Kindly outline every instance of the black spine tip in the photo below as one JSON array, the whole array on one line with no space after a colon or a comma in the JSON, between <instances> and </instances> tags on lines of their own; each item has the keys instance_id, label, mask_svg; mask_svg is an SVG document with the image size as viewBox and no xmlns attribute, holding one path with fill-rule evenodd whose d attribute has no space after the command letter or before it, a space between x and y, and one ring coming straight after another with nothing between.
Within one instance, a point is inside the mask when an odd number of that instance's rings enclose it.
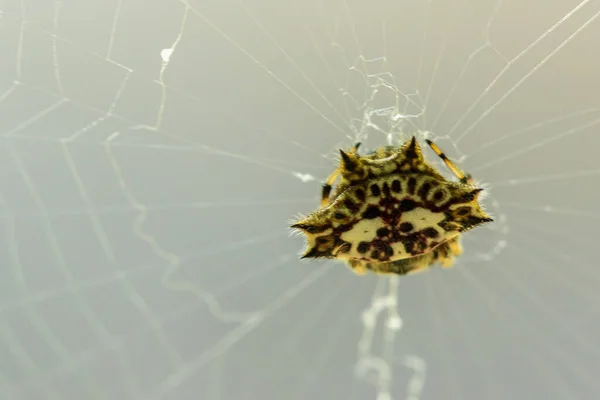
<instances>
[{"instance_id":1,"label":"black spine tip","mask_svg":"<svg viewBox=\"0 0 600 400\"><path fill-rule=\"evenodd\" d=\"M475 199L479 194L479 193L483 191L483 188L476 188L465 194L461 199L463 201L471 201Z\"/></svg>"},{"instance_id":2,"label":"black spine tip","mask_svg":"<svg viewBox=\"0 0 600 400\"><path fill-rule=\"evenodd\" d=\"M317 257L317 253L318 253L316 248L313 248L300 257L300 259L315 258Z\"/></svg>"},{"instance_id":3,"label":"black spine tip","mask_svg":"<svg viewBox=\"0 0 600 400\"><path fill-rule=\"evenodd\" d=\"M301 223L296 223L290 226L291 229L297 229L309 234L316 234L324 231L329 228L325 225L316 225Z\"/></svg>"},{"instance_id":4,"label":"black spine tip","mask_svg":"<svg viewBox=\"0 0 600 400\"><path fill-rule=\"evenodd\" d=\"M340 149L340 153L344 167L345 170L350 171L354 171L356 167L356 163L350 158L350 156Z\"/></svg>"},{"instance_id":5,"label":"black spine tip","mask_svg":"<svg viewBox=\"0 0 600 400\"><path fill-rule=\"evenodd\" d=\"M413 136L410 141L404 153L407 158L409 159L413 159L418 157L417 148L417 143L416 138L417 137Z\"/></svg>"},{"instance_id":6,"label":"black spine tip","mask_svg":"<svg viewBox=\"0 0 600 400\"><path fill-rule=\"evenodd\" d=\"M298 223L291 225L290 228L300 230L309 233L313 233L315 227L311 225L310 225Z\"/></svg>"}]
</instances>

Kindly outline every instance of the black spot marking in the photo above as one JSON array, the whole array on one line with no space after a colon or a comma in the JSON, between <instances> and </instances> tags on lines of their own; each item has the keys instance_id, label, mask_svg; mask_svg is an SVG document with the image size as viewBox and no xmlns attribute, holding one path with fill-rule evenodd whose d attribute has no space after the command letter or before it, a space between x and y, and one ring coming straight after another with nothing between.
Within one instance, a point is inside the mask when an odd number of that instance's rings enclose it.
<instances>
[{"instance_id":1,"label":"black spot marking","mask_svg":"<svg viewBox=\"0 0 600 400\"><path fill-rule=\"evenodd\" d=\"M351 243L345 243L340 247L338 248L337 253L348 253L350 250L352 246Z\"/></svg>"},{"instance_id":2,"label":"black spot marking","mask_svg":"<svg viewBox=\"0 0 600 400\"><path fill-rule=\"evenodd\" d=\"M437 224L445 231L450 232L462 230L460 224L459 226L456 222L448 221L442 221Z\"/></svg>"},{"instance_id":3,"label":"black spot marking","mask_svg":"<svg viewBox=\"0 0 600 400\"><path fill-rule=\"evenodd\" d=\"M388 244L386 242L385 247L385 252L388 257L389 257L393 256L394 252L393 248Z\"/></svg>"},{"instance_id":4,"label":"black spot marking","mask_svg":"<svg viewBox=\"0 0 600 400\"><path fill-rule=\"evenodd\" d=\"M402 232L407 233L405 232L410 232L414 228L412 224L408 222L404 222L400 224L399 229Z\"/></svg>"},{"instance_id":5,"label":"black spot marking","mask_svg":"<svg viewBox=\"0 0 600 400\"><path fill-rule=\"evenodd\" d=\"M370 246L371 245L367 242L363 242L365 241L361 242L360 242L357 247L357 251L360 253L365 253L369 250Z\"/></svg>"},{"instance_id":6,"label":"black spot marking","mask_svg":"<svg viewBox=\"0 0 600 400\"><path fill-rule=\"evenodd\" d=\"M335 227L329 227L334 229L333 230L334 234L340 235L345 232L352 230L353 226L353 224L340 224L339 226Z\"/></svg>"},{"instance_id":7,"label":"black spot marking","mask_svg":"<svg viewBox=\"0 0 600 400\"><path fill-rule=\"evenodd\" d=\"M376 184L372 184L370 187L372 195L377 197L380 196L381 192L379 186Z\"/></svg>"},{"instance_id":8,"label":"black spot marking","mask_svg":"<svg viewBox=\"0 0 600 400\"><path fill-rule=\"evenodd\" d=\"M430 227L425 229L421 232L427 237L430 238L434 238L438 237L439 233L438 232L435 228Z\"/></svg>"},{"instance_id":9,"label":"black spot marking","mask_svg":"<svg viewBox=\"0 0 600 400\"><path fill-rule=\"evenodd\" d=\"M382 190L385 196L389 198L391 195L390 188L387 182L386 181L383 185L383 189Z\"/></svg>"},{"instance_id":10,"label":"black spot marking","mask_svg":"<svg viewBox=\"0 0 600 400\"><path fill-rule=\"evenodd\" d=\"M375 251L378 251L380 261L382 260L384 261L392 255L393 255L393 250L389 244L385 242L379 240L373 242L373 245L375 249Z\"/></svg>"},{"instance_id":11,"label":"black spot marking","mask_svg":"<svg viewBox=\"0 0 600 400\"><path fill-rule=\"evenodd\" d=\"M381 215L381 211L380 210L377 206L372 205L367 208L367 209L363 214L363 218L368 219L373 219L378 217Z\"/></svg>"},{"instance_id":12,"label":"black spot marking","mask_svg":"<svg viewBox=\"0 0 600 400\"><path fill-rule=\"evenodd\" d=\"M460 216L465 216L469 214L471 210L471 208L469 207L459 207L461 208L457 209L456 214Z\"/></svg>"},{"instance_id":13,"label":"black spot marking","mask_svg":"<svg viewBox=\"0 0 600 400\"><path fill-rule=\"evenodd\" d=\"M344 214L340 212L335 212L333 216L335 217L333 218L340 220L345 218L346 217L345 214Z\"/></svg>"},{"instance_id":14,"label":"black spot marking","mask_svg":"<svg viewBox=\"0 0 600 400\"><path fill-rule=\"evenodd\" d=\"M403 241L403 244L407 253L412 255L415 254L415 242L411 240L405 240L407 241Z\"/></svg>"},{"instance_id":15,"label":"black spot marking","mask_svg":"<svg viewBox=\"0 0 600 400\"><path fill-rule=\"evenodd\" d=\"M407 190L409 194L413 194L415 193L416 183L416 178L412 177L411 176L408 180L408 185Z\"/></svg>"},{"instance_id":16,"label":"black spot marking","mask_svg":"<svg viewBox=\"0 0 600 400\"><path fill-rule=\"evenodd\" d=\"M376 232L377 236L382 237L389 235L390 232L388 228L383 227L378 229L377 230Z\"/></svg>"},{"instance_id":17,"label":"black spot marking","mask_svg":"<svg viewBox=\"0 0 600 400\"><path fill-rule=\"evenodd\" d=\"M365 192L365 191L361 189L357 189L354 193L356 197L359 201L364 201L366 197Z\"/></svg>"},{"instance_id":18,"label":"black spot marking","mask_svg":"<svg viewBox=\"0 0 600 400\"><path fill-rule=\"evenodd\" d=\"M443 199L445 195L445 194L443 190L437 190L433 195L433 200L435 201L439 201Z\"/></svg>"},{"instance_id":19,"label":"black spot marking","mask_svg":"<svg viewBox=\"0 0 600 400\"><path fill-rule=\"evenodd\" d=\"M351 200L350 199L346 199L345 201L344 199L344 204L347 209L353 213L355 213L359 211L359 207Z\"/></svg>"},{"instance_id":20,"label":"black spot marking","mask_svg":"<svg viewBox=\"0 0 600 400\"><path fill-rule=\"evenodd\" d=\"M378 250L374 250L371 254L371 258L376 260L379 259L380 255L380 252Z\"/></svg>"},{"instance_id":21,"label":"black spot marking","mask_svg":"<svg viewBox=\"0 0 600 400\"><path fill-rule=\"evenodd\" d=\"M419 195L422 199L426 199L427 197L427 195L431 189L431 184L428 182L426 182L419 188L418 193L418 197Z\"/></svg>"},{"instance_id":22,"label":"black spot marking","mask_svg":"<svg viewBox=\"0 0 600 400\"><path fill-rule=\"evenodd\" d=\"M396 192L400 192L401 190L401 185L400 180L397 179L392 182L392 191Z\"/></svg>"},{"instance_id":23,"label":"black spot marking","mask_svg":"<svg viewBox=\"0 0 600 400\"><path fill-rule=\"evenodd\" d=\"M316 243L321 244L326 244L331 241L329 237L321 236L316 239Z\"/></svg>"},{"instance_id":24,"label":"black spot marking","mask_svg":"<svg viewBox=\"0 0 600 400\"><path fill-rule=\"evenodd\" d=\"M404 199L400 202L399 207L400 211L405 212L410 211L415 209L417 205L416 202L410 199Z\"/></svg>"}]
</instances>

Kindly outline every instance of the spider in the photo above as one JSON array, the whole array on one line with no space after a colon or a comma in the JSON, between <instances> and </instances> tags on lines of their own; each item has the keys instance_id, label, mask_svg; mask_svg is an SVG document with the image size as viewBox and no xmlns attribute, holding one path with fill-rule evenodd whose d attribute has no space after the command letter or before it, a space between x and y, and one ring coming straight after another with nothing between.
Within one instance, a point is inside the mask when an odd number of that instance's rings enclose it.
<instances>
[{"instance_id":1,"label":"spider","mask_svg":"<svg viewBox=\"0 0 600 400\"><path fill-rule=\"evenodd\" d=\"M483 189L475 186L471 175L463 173L430 139L425 141L456 177L458 181L447 180L423 158L422 152L415 135L398 147L384 146L366 155L359 155L359 142L349 151L340 150L340 163L323 184L320 208L293 224L291 228L301 232L307 237L307 247L301 258L325 258L343 260L357 274L365 274L368 270L378 274L404 275L424 270L435 264L440 264L447 268L452 266L456 257L463 253L459 240L462 233L493 220L480 206L478 198ZM340 174L341 178L333 193L333 184Z\"/></svg>"}]
</instances>

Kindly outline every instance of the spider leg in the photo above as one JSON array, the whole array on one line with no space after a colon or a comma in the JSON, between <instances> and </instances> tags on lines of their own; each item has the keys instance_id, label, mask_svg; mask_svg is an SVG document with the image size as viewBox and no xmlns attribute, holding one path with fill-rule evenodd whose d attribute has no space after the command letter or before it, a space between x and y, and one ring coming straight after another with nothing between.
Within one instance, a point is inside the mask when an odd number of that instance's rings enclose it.
<instances>
[{"instance_id":1,"label":"spider leg","mask_svg":"<svg viewBox=\"0 0 600 400\"><path fill-rule=\"evenodd\" d=\"M322 186L321 202L321 206L325 206L328 202L330 194L332 189L332 185L340 173L340 169L336 168L329 176Z\"/></svg>"},{"instance_id":2,"label":"spider leg","mask_svg":"<svg viewBox=\"0 0 600 400\"><path fill-rule=\"evenodd\" d=\"M340 169L336 168L329 176L323 184L322 186L321 201L321 206L325 206L328 202L330 194L331 194L332 186L334 182L340 173ZM352 152L356 153L361 143L357 142L353 147Z\"/></svg>"},{"instance_id":3,"label":"spider leg","mask_svg":"<svg viewBox=\"0 0 600 400\"><path fill-rule=\"evenodd\" d=\"M461 183L471 184L473 183L471 174L465 173L461 170L449 159L447 157L444 153L436 144L429 140L425 139L426 142L432 149L443 161L446 165L454 174L458 178Z\"/></svg>"}]
</instances>

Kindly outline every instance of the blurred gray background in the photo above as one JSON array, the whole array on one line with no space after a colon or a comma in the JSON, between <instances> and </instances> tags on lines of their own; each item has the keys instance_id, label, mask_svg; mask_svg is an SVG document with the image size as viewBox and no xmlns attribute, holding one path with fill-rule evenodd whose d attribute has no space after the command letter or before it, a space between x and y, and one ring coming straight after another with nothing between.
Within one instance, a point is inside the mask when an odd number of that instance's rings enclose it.
<instances>
[{"instance_id":1,"label":"blurred gray background","mask_svg":"<svg viewBox=\"0 0 600 400\"><path fill-rule=\"evenodd\" d=\"M600 160L598 156L600 111L599 1L559 0L239 1L3 0L0 11L0 399L349 399L462 399L597 399L600 393L599 304L600 275L597 259ZM333 170L338 148L348 148L359 138L372 148L424 131L489 190L484 203L497 222L464 236L465 253L451 270L436 269L406 278L356 277L341 263L298 261L304 242L286 229L293 216L312 211L319 203L320 182Z\"/></svg>"}]
</instances>

